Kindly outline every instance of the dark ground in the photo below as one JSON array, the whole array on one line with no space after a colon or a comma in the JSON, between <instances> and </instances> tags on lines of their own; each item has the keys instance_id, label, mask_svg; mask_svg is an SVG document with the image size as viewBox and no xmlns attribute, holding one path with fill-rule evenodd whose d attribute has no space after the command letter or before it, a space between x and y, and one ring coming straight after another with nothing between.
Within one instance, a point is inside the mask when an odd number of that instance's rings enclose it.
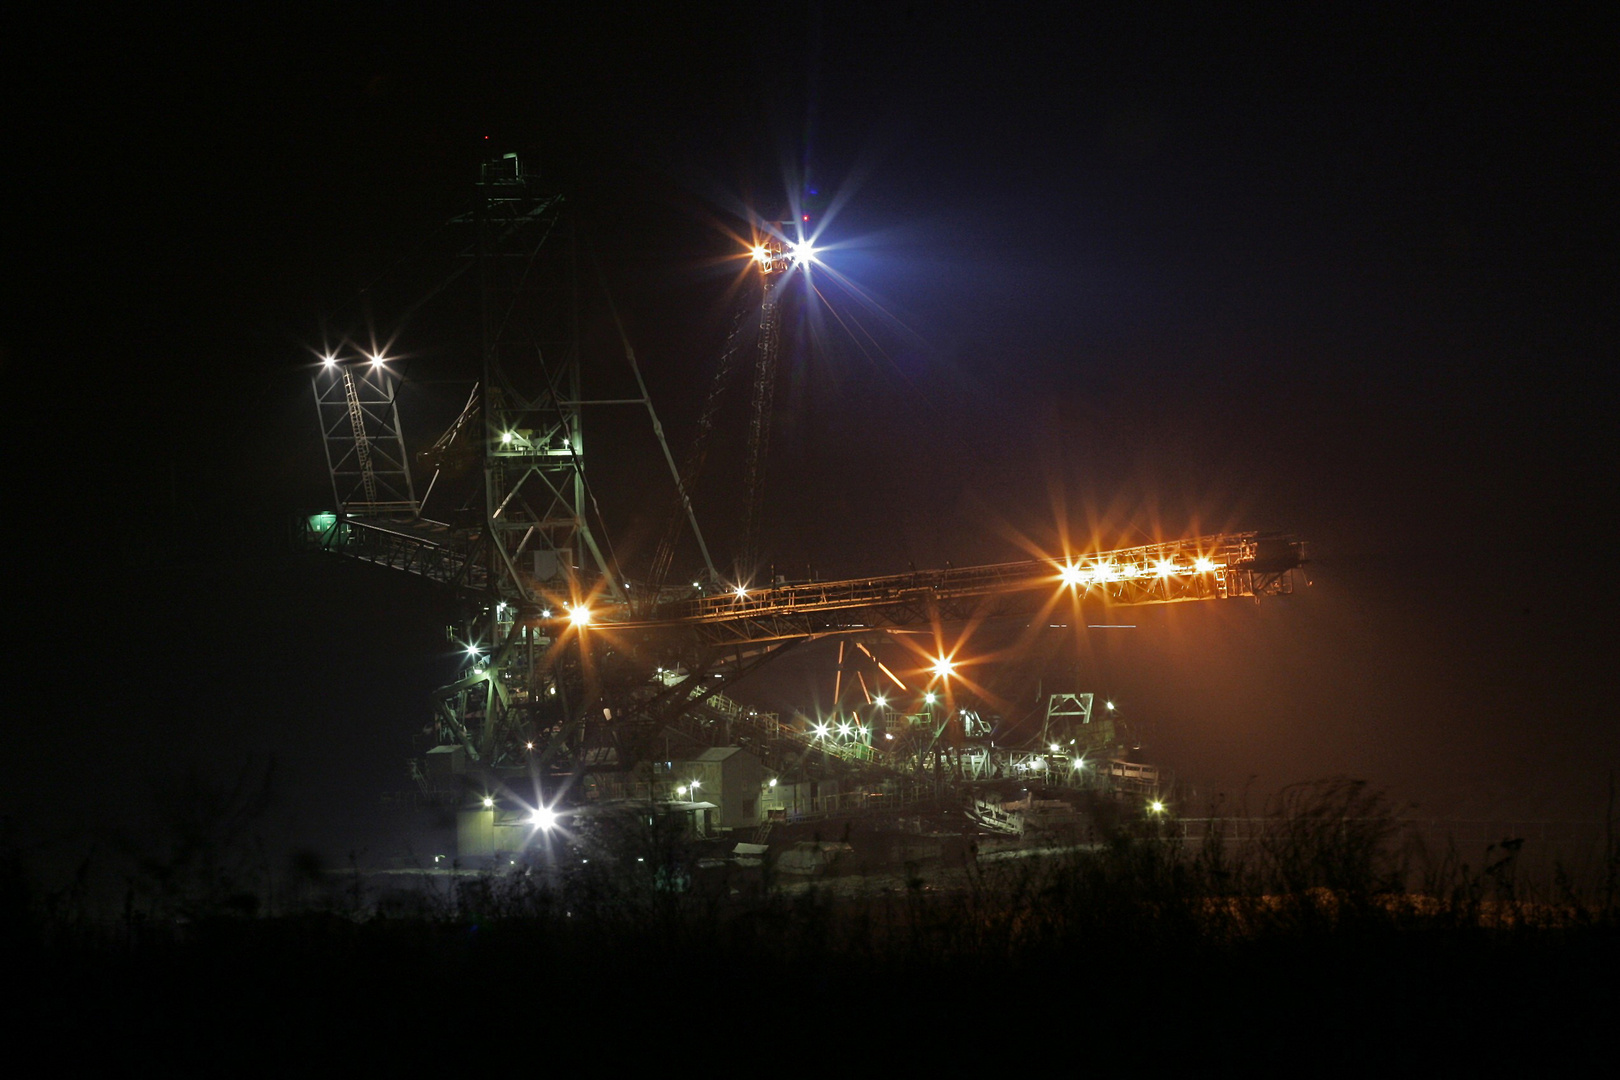
<instances>
[{"instance_id":1,"label":"dark ground","mask_svg":"<svg viewBox=\"0 0 1620 1080\"><path fill-rule=\"evenodd\" d=\"M1247 931L1233 936L1192 881L1156 878L1150 849L1121 846L1040 873L1031 866L958 871L915 866L899 882L855 891L833 881L759 889L759 870L731 876L729 897L701 876L677 894L580 877L549 893L481 876L437 883L438 908L422 913L356 907L345 878L329 878L325 900L301 913L259 918L221 909L176 922L134 917L101 929L10 913L4 959L26 993L8 1014L18 1033L51 1047L58 1063L216 1069L235 1062L270 1071L357 1064L368 1069L543 1059L550 1067L662 1068L690 1053L769 1058L773 1067L1176 1068L1339 1075L1348 1070L1603 1067L1612 1052L1613 967L1620 954L1614 915L1456 896L1429 907L1358 894L1356 887L1255 901Z\"/></svg>"}]
</instances>

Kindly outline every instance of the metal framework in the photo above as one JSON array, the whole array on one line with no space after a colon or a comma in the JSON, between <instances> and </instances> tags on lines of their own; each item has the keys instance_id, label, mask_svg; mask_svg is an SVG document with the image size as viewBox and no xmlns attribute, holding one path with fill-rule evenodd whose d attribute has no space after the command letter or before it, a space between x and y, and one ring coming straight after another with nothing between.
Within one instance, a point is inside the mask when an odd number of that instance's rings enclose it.
<instances>
[{"instance_id":1,"label":"metal framework","mask_svg":"<svg viewBox=\"0 0 1620 1080\"><path fill-rule=\"evenodd\" d=\"M639 724L667 724L715 691L715 675L740 676L799 643L822 637L1020 615L1067 600L1123 606L1280 595L1292 592L1292 570L1304 562L1304 544L1286 535L1242 533L1092 553L1087 556L828 582L788 584L751 592L744 589L666 604L645 618L622 606L603 604L593 615L588 633L603 651L641 659L624 665L617 686L603 680L592 699L611 706L614 724L625 732ZM1071 695L1050 702L1040 748L1015 761L1000 751L993 758L1000 768L1051 768L1048 743L1059 740L1065 765L1113 743L1112 721L1091 722L1090 695ZM871 741L847 746L835 738L808 739L825 756L897 768L899 760ZM679 665L685 676L657 693L646 694L647 668L659 661ZM931 729L920 751L913 736L904 744L919 753L937 752L945 724L931 713L916 722ZM556 614L536 627L545 634L568 634L567 620ZM967 778L959 754L954 769Z\"/></svg>"},{"instance_id":2,"label":"metal framework","mask_svg":"<svg viewBox=\"0 0 1620 1080\"><path fill-rule=\"evenodd\" d=\"M542 190L512 153L482 166L475 226L483 346L482 409L484 445L485 514L490 579L503 600L540 607L546 596L581 597L580 571L588 558L616 596L621 595L587 522L580 392L577 268L572 219L563 212L562 196Z\"/></svg>"},{"instance_id":3,"label":"metal framework","mask_svg":"<svg viewBox=\"0 0 1620 1080\"><path fill-rule=\"evenodd\" d=\"M481 532L453 529L448 525L423 519L396 522L371 520L354 516L339 519L334 515L316 515L310 522L310 535L321 549L331 551L359 560L424 577L439 583L481 596L490 590L489 566L482 554L485 546Z\"/></svg>"},{"instance_id":4,"label":"metal framework","mask_svg":"<svg viewBox=\"0 0 1620 1080\"><path fill-rule=\"evenodd\" d=\"M754 742L897 771L908 755L935 754L934 773L941 776L940 739L947 726L931 712L907 726L897 757L868 741L842 742L745 711L719 693L719 677L745 674L794 645L820 637L1023 614L1064 599L1127 606L1291 593L1293 570L1304 562L1304 544L1281 534L1226 534L1049 559L833 581L723 587L692 520L711 577L695 595L630 601L591 529L585 472L575 231L561 197L540 187L512 154L483 166L475 211L457 220L473 231L463 256L476 271L480 302L482 377L462 413L430 454L474 446L482 466L483 514L478 527L455 527L421 517L395 404L397 380L383 357L329 358L313 379L337 513L310 518L305 539L327 551L420 575L454 588L473 601L473 615L456 637L466 656L461 675L432 698L439 734L483 766L581 770L594 760L625 764L644 751L647 731L672 725L743 735ZM810 251L773 235L754 250L764 281L748 443L741 572L755 569L779 334L775 288ZM1090 725L1090 694L1050 702L1042 743L1065 729ZM691 519L689 493L719 391L706 404L696 453L681 470L664 447L682 507ZM638 380L644 404L662 443L662 434L627 340L626 357ZM673 540L667 535L654 560L656 573L667 572ZM721 368L730 370L739 345L735 326ZM977 773L956 748L954 770ZM1051 756L1039 752L1018 767L1035 768Z\"/></svg>"},{"instance_id":5,"label":"metal framework","mask_svg":"<svg viewBox=\"0 0 1620 1080\"><path fill-rule=\"evenodd\" d=\"M457 220L473 229L473 242L464 254L477 269L483 369L477 390L455 425L462 438L477 430L483 478L483 525L474 536L437 536L425 529L351 529L350 540L363 540L363 554L469 590L480 599L475 615L463 631L467 666L458 680L434 693L434 710L442 736L462 743L471 758L490 767L510 763L540 740L554 753L581 706L577 663L566 668L554 654L554 637L540 624L556 611L579 605L603 583L616 600L623 595L590 527L584 465L575 224L560 195L543 188L512 153L482 165L474 212Z\"/></svg>"},{"instance_id":6,"label":"metal framework","mask_svg":"<svg viewBox=\"0 0 1620 1080\"><path fill-rule=\"evenodd\" d=\"M803 638L862 629L909 626L1022 613L1043 595L1060 588L1110 604L1131 605L1290 594L1293 569L1303 564L1303 544L1291 536L1248 532L1098 552L1062 560L1038 560L835 581L785 584L754 590L740 589L663 605L651 619L622 622L622 629L651 628L674 624L690 627L697 639L716 646Z\"/></svg>"},{"instance_id":7,"label":"metal framework","mask_svg":"<svg viewBox=\"0 0 1620 1080\"><path fill-rule=\"evenodd\" d=\"M740 531L734 551L736 576L740 579L756 578L762 562L761 543L770 437L780 359L780 314L777 290L793 271L806 269L815 252L796 222L779 222L762 228L750 257L761 273L754 363L747 432ZM684 514L697 540L709 585L718 582L718 574L691 509L690 495L705 464L718 410L738 361L750 322L746 318L752 301L745 301L735 312L711 388L705 401L688 453L678 471L670 461L676 483L677 511L670 515L651 562L648 591L640 598L640 614L647 614L647 601L659 598L667 581ZM790 230L800 238L796 241L788 240Z\"/></svg>"},{"instance_id":8,"label":"metal framework","mask_svg":"<svg viewBox=\"0 0 1620 1080\"><path fill-rule=\"evenodd\" d=\"M793 266L781 237L769 236L758 248L754 259L761 267L763 281L758 346L750 414L745 483L745 514L738 572L752 575L759 560L759 539L764 493L763 475L768 451L771 415L774 405L780 334L778 307L775 292L777 281Z\"/></svg>"},{"instance_id":9,"label":"metal framework","mask_svg":"<svg viewBox=\"0 0 1620 1080\"><path fill-rule=\"evenodd\" d=\"M469 443L482 466L483 520L477 528L457 528L421 517L395 404L396 379L385 357L327 358L313 380L338 515L312 517L304 536L322 548L420 575L457 588L475 601L474 615L457 637L467 654L463 676L434 696L442 736L461 743L473 759L492 766L512 758L513 750L559 729L580 707L579 663L561 664L540 621L602 589L617 600L623 595L588 523L583 440L575 231L560 195L544 190L510 153L481 167L474 210L456 220L469 236L461 256L478 285L482 370L476 389L453 426L429 453L436 460Z\"/></svg>"},{"instance_id":10,"label":"metal framework","mask_svg":"<svg viewBox=\"0 0 1620 1080\"><path fill-rule=\"evenodd\" d=\"M560 606L535 609L499 601L489 609L487 637L469 644L470 670L436 697L441 722L477 759L497 764L516 744L549 735L539 755L546 760L606 736L582 737L588 719L604 708L617 732L606 740L629 749L629 729L673 722L719 691L714 675L742 676L795 644L823 637L1026 614L1071 597L1072 601L1125 606L1282 595L1292 592L1292 570L1304 563L1304 543L1283 534L1240 533L1091 553L1084 556L732 591L664 604L648 614L614 601L596 601L584 626ZM314 531L327 549L489 595L487 572L463 538L430 536L431 523L394 526L352 520ZM1053 695L1043 725L1041 744L1059 743L1065 755L1086 753L1111 740L1112 722L1092 720L1092 695ZM586 685L587 653L599 650L621 657L612 673L597 659L595 685ZM831 742L819 747L828 757L873 759L872 749L846 750ZM653 664L680 665L682 678L652 680ZM533 714L552 705L548 718Z\"/></svg>"},{"instance_id":11,"label":"metal framework","mask_svg":"<svg viewBox=\"0 0 1620 1080\"><path fill-rule=\"evenodd\" d=\"M1092 715L1094 695L1090 693L1060 693L1049 695L1038 745L1049 748L1053 747L1066 748L1076 744L1080 737L1079 732L1092 723Z\"/></svg>"},{"instance_id":12,"label":"metal framework","mask_svg":"<svg viewBox=\"0 0 1620 1080\"><path fill-rule=\"evenodd\" d=\"M311 376L335 506L344 513L392 518L415 518L418 506L395 401L398 380L380 357L342 357L331 353Z\"/></svg>"}]
</instances>

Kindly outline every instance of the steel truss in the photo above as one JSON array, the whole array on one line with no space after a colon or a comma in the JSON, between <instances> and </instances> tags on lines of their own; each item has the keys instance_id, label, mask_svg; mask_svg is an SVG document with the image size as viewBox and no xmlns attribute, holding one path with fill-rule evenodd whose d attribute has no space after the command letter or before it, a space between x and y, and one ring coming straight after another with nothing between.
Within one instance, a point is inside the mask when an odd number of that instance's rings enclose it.
<instances>
[{"instance_id":1,"label":"steel truss","mask_svg":"<svg viewBox=\"0 0 1620 1080\"><path fill-rule=\"evenodd\" d=\"M489 588L488 564L481 558L485 540L480 534L458 535L448 525L419 519L409 522L383 522L357 517L348 517L335 522L319 536L320 547L359 560L421 576L445 585L481 594Z\"/></svg>"},{"instance_id":2,"label":"steel truss","mask_svg":"<svg viewBox=\"0 0 1620 1080\"><path fill-rule=\"evenodd\" d=\"M721 684L707 681L718 672L737 679L798 643L821 637L1029 614L1072 593L1075 599L1127 606L1290 594L1293 570L1304 563L1304 544L1290 536L1250 532L1091 553L1077 559L1043 560L794 585L696 598L663 605L649 618L635 617L627 604L598 603L588 628L575 628L554 595L545 609L500 601L487 608L484 635L469 642L470 671L436 697L442 727L480 761L497 764L539 737L542 748L526 760L570 759L581 745L610 743L627 751L638 735L699 709ZM329 550L415 573L487 596L491 565L475 558L477 538L429 535L432 523L390 526L350 519L320 534ZM1102 732L1092 720L1090 694L1050 701L1041 739L1081 754ZM676 684L653 684L653 664L681 665L686 677ZM830 744L818 748L831 757L848 757ZM612 721L592 720L605 708Z\"/></svg>"},{"instance_id":3,"label":"steel truss","mask_svg":"<svg viewBox=\"0 0 1620 1080\"><path fill-rule=\"evenodd\" d=\"M333 354L313 373L312 383L336 508L345 514L411 518L417 514L418 506L395 401L397 379L383 361L368 357L339 357Z\"/></svg>"},{"instance_id":4,"label":"steel truss","mask_svg":"<svg viewBox=\"0 0 1620 1080\"><path fill-rule=\"evenodd\" d=\"M781 241L773 236L768 246L768 257L763 263L763 280L758 349L751 404L746 463L744 528L739 560L739 573L752 575L759 561L759 537L764 500L764 477L774 401L780 337L778 304L775 294L776 280L786 267Z\"/></svg>"},{"instance_id":5,"label":"steel truss","mask_svg":"<svg viewBox=\"0 0 1620 1080\"><path fill-rule=\"evenodd\" d=\"M1056 590L1068 588L1081 597L1119 606L1289 594L1293 588L1291 571L1304 563L1302 542L1290 536L1249 532L1099 552L1068 561L1039 560L836 581L789 584L678 601L660 607L652 619L619 622L621 630L677 625L688 627L695 639L710 646L795 639L867 629L911 626L1022 614Z\"/></svg>"},{"instance_id":6,"label":"steel truss","mask_svg":"<svg viewBox=\"0 0 1620 1080\"><path fill-rule=\"evenodd\" d=\"M475 224L483 345L483 418L486 521L491 579L503 600L541 606L544 589L576 598L582 594L578 574L588 558L616 596L617 587L587 522L580 392L577 267L573 224L558 195L542 190L512 154L483 166Z\"/></svg>"},{"instance_id":7,"label":"steel truss","mask_svg":"<svg viewBox=\"0 0 1620 1080\"><path fill-rule=\"evenodd\" d=\"M578 262L575 224L560 195L542 188L513 154L483 165L474 213L457 220L473 229L474 239L465 256L473 261L479 288L482 354L480 387L457 422L457 429L481 429L485 522L476 536L462 539L463 553L418 529L350 533L407 569L475 593L480 603L464 632L468 666L461 679L435 693L435 712L442 736L463 743L471 758L487 766L517 763L538 745L548 758L563 749L593 697L580 662L559 656L556 636L540 625L554 613L581 604L595 580L616 600L623 595L588 523L580 373Z\"/></svg>"}]
</instances>

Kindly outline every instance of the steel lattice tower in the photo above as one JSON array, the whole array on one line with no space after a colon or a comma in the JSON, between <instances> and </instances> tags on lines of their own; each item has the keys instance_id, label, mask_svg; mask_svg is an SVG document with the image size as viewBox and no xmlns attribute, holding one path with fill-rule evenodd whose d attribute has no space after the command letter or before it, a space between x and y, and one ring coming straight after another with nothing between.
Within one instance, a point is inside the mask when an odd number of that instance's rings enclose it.
<instances>
[{"instance_id":1,"label":"steel lattice tower","mask_svg":"<svg viewBox=\"0 0 1620 1080\"><path fill-rule=\"evenodd\" d=\"M476 223L482 330L485 510L491 576L502 599L531 607L579 602L588 588L582 575L601 580L615 597L620 593L586 520L583 433L580 415L580 370L575 235L559 195L540 190L512 154L482 167Z\"/></svg>"},{"instance_id":2,"label":"steel lattice tower","mask_svg":"<svg viewBox=\"0 0 1620 1080\"><path fill-rule=\"evenodd\" d=\"M587 521L581 395L576 235L561 195L543 189L512 153L482 166L474 214L459 220L475 229L475 242L466 255L475 260L479 293L482 357L481 397L484 516L481 558L487 569L486 599L465 643L473 664L460 680L436 694L439 716L476 758L489 766L512 763L543 740L542 756L553 751L579 702L578 665L564 665L543 623L557 612L581 605L596 592L622 595Z\"/></svg>"}]
</instances>

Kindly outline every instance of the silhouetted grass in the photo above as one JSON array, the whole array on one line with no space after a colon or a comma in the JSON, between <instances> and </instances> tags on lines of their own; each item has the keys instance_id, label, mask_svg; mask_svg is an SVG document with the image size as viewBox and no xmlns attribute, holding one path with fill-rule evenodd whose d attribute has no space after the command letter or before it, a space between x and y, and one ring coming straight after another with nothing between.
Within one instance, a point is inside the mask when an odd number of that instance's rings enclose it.
<instances>
[{"instance_id":1,"label":"silhouetted grass","mask_svg":"<svg viewBox=\"0 0 1620 1080\"><path fill-rule=\"evenodd\" d=\"M1546 1061L1594 1051L1616 1001L1612 972L1620 954L1612 837L1596 875L1561 874L1555 895L1533 894L1515 874L1516 842L1492 845L1477 862L1417 844L1379 794L1339 779L1281 792L1241 845L1218 832L1184 842L1153 822L1120 828L1103 847L1041 858L971 860L960 870L916 865L890 877L785 884L772 867L703 869L681 836L625 824L618 834L598 837L597 856L476 875L424 876L385 886L355 870L328 874L309 863L282 868L280 899L236 900L245 862L189 845L151 884L132 883L121 915L91 918L68 890L44 891L10 858L0 882L8 966L35 989L24 1012L34 1027L63 1034L87 1014L116 1033L98 1049L214 1046L219 1039L283 1037L280 1048L364 1035L393 1050L436 1031L488 1030L492 1045L556 1036L562 1016L617 1030L616 1051L707 1032L838 1030L842 1044L941 1055L974 1044L970 1031L1120 1050L1149 1039L1155 1055L1204 1054L1231 1044L1315 1071L1350 1057L1366 1061L1384 1039L1416 1039L1439 1059L1493 1045L1495 1057ZM1293 1039L1308 1032L1316 1044L1287 1059ZM187 883L184 866L203 868L201 883Z\"/></svg>"}]
</instances>

